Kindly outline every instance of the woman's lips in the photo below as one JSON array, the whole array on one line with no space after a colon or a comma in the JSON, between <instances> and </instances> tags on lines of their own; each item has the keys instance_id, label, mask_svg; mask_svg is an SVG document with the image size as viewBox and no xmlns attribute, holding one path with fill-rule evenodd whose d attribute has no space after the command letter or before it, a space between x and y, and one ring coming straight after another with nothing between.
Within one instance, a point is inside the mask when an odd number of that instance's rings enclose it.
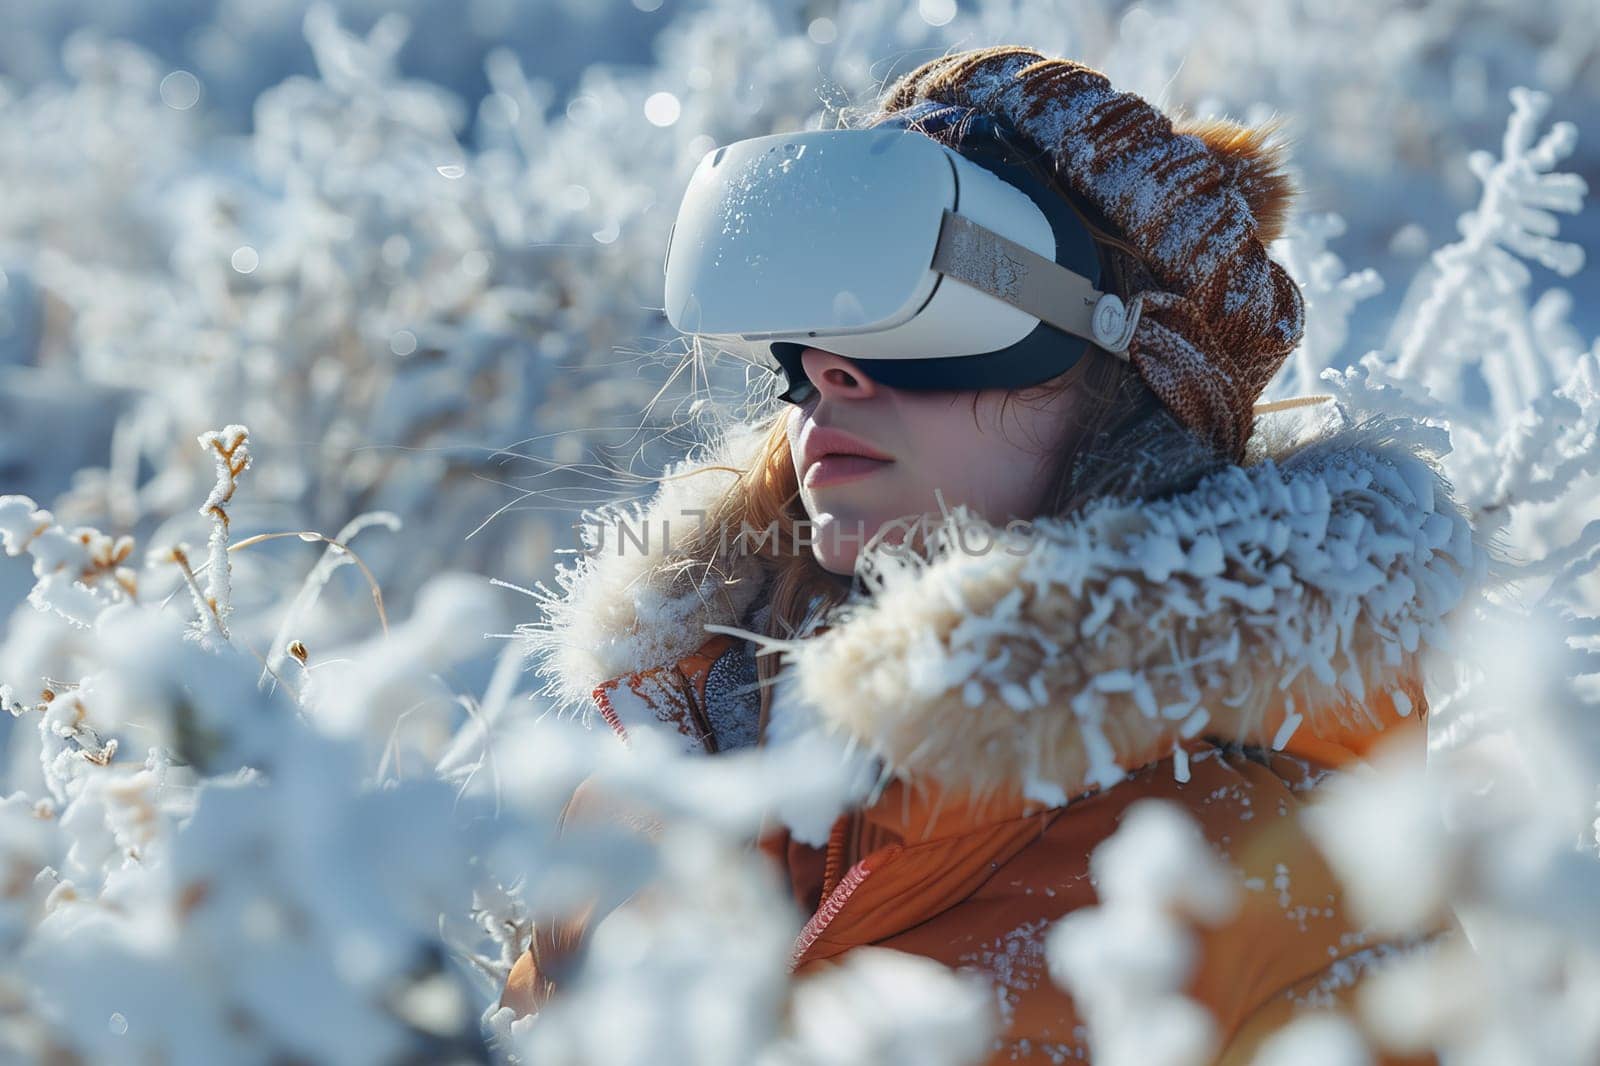
<instances>
[{"instance_id":1,"label":"woman's lips","mask_svg":"<svg viewBox=\"0 0 1600 1066\"><path fill-rule=\"evenodd\" d=\"M854 480L868 475L882 468L892 464L892 460L879 460L857 455L834 453L823 456L806 470L804 484L812 489Z\"/></svg>"}]
</instances>

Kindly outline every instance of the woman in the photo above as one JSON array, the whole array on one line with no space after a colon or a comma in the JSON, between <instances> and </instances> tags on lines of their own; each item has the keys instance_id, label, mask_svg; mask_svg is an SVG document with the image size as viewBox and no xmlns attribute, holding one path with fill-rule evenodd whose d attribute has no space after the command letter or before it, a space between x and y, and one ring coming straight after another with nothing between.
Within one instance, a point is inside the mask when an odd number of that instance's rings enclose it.
<instances>
[{"instance_id":1,"label":"woman","mask_svg":"<svg viewBox=\"0 0 1600 1066\"><path fill-rule=\"evenodd\" d=\"M1219 121L1177 124L1083 65L1000 46L941 56L891 86L869 123L898 122L961 153L978 117L1019 136L1094 239L1107 289L1145 308L1125 359L1093 346L1069 370L1014 388L936 391L885 384L859 360L807 345L789 365L788 404L756 423L728 425L708 456L668 480L641 518L648 530L700 516L697 535L603 558L560 578L567 590L527 632L558 701L594 705L622 737L642 722L677 728L687 749L711 753L764 742L780 670L803 708L883 761L887 785L838 819L819 848L772 824L758 844L780 867L809 920L794 947L794 972L804 974L863 944L900 949L989 976L1003 1022L992 1062L1055 1062L1087 1056L1087 1036L1070 996L1048 978L1041 944L1051 923L1096 901L1087 861L1131 803L1154 796L1182 805L1240 875L1241 907L1224 925L1195 929L1201 949L1185 992L1212 1014L1221 1063L1247 1063L1263 1038L1305 1009L1349 1003L1364 963L1388 949L1355 924L1297 817L1319 779L1393 743L1422 758L1427 702L1419 669L1481 565L1481 551L1432 464L1407 449L1395 422L1371 420L1294 433L1305 413L1258 415L1256 399L1302 335L1302 302L1295 284L1264 252L1281 228L1293 192L1262 132ZM535 1010L582 929L582 917L543 936L513 970L502 1003ZM861 549L862 532L927 563L898 568ZM896 526L906 516L933 515L934 528Z\"/></svg>"}]
</instances>

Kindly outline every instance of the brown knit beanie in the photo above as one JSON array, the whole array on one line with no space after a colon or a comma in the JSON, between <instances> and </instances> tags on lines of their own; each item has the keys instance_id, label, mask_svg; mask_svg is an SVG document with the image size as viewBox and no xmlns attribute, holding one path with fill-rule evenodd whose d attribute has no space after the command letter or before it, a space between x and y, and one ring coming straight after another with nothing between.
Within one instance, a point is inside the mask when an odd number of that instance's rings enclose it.
<instances>
[{"instance_id":1,"label":"brown knit beanie","mask_svg":"<svg viewBox=\"0 0 1600 1066\"><path fill-rule=\"evenodd\" d=\"M926 63L898 79L878 103L881 112L902 110L924 100L967 107L999 117L1052 159L1057 182L1090 205L1141 255L1158 288L1143 290L1142 313L1126 354L1146 384L1182 422L1235 462L1241 462L1254 423L1253 404L1303 335L1304 307L1299 287L1263 247L1280 234L1294 188L1280 169L1279 148L1266 146L1262 132L1219 119L1178 124L1135 94L1113 90L1104 74L1071 60L1048 58L1028 47L999 46L953 53Z\"/></svg>"}]
</instances>

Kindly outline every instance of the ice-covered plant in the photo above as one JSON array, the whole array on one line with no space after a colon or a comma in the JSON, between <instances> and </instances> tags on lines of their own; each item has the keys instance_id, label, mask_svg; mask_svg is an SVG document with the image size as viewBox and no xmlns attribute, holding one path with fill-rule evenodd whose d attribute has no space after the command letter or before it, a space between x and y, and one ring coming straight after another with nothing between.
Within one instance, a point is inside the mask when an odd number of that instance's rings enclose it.
<instances>
[{"instance_id":1,"label":"ice-covered plant","mask_svg":"<svg viewBox=\"0 0 1600 1066\"><path fill-rule=\"evenodd\" d=\"M1484 185L1481 203L1458 221L1463 239L1432 253L1432 270L1420 276L1410 302L1413 310L1396 325L1393 349L1369 351L1355 367L1323 375L1336 389L1361 391L1361 402L1406 409L1450 429L1451 449L1445 467L1485 536L1506 527L1515 511L1537 524L1518 536L1541 557L1567 540L1581 496L1573 491L1576 482L1600 473L1600 408L1595 400L1600 340L1585 351L1568 330L1552 329L1548 303L1535 312L1525 297L1532 275L1520 257L1530 257L1567 276L1583 264L1582 247L1559 239L1556 212L1578 213L1588 187L1579 175L1555 171L1556 164L1573 153L1579 139L1574 124L1560 121L1538 138L1538 122L1551 105L1548 95L1519 88L1510 95L1514 107L1498 162L1485 152L1473 152L1469 166ZM1529 505L1548 505L1536 518Z\"/></svg>"},{"instance_id":2,"label":"ice-covered plant","mask_svg":"<svg viewBox=\"0 0 1600 1066\"><path fill-rule=\"evenodd\" d=\"M35 581L28 601L39 609L52 611L76 625L87 628L101 609L136 593L136 576L130 567L123 566L135 546L131 537L113 538L87 526L64 530L49 511L39 509L32 499L24 496L9 495L0 497L0 537L7 555L16 556L25 552L32 556Z\"/></svg>"},{"instance_id":3,"label":"ice-covered plant","mask_svg":"<svg viewBox=\"0 0 1600 1066\"><path fill-rule=\"evenodd\" d=\"M1314 823L1356 906L1389 930L1419 932L1447 914L1463 933L1397 964L1362 991L1361 1020L1395 1051L1434 1049L1455 1062L1583 1062L1596 1055L1600 1040L1581 1005L1596 996L1600 959L1593 934L1600 862L1595 840L1600 764L1595 721L1596 534L1592 501L1600 466L1600 340L1585 350L1571 329L1551 324L1561 293L1529 306L1527 255L1568 274L1582 261L1581 248L1558 240L1554 211L1578 212L1586 187L1576 175L1555 172L1555 164L1575 150L1576 130L1560 123L1536 142L1537 121L1550 102L1539 94L1517 91L1500 161L1476 154L1472 169L1484 183L1483 201L1460 222L1464 240L1435 254L1436 269L1419 279L1398 355L1370 352L1357 367L1324 377L1346 401L1409 408L1449 432L1452 448L1444 463L1481 533L1500 545L1489 594L1451 663L1438 665L1428 771L1387 767L1383 779L1332 789L1330 806Z\"/></svg>"},{"instance_id":4,"label":"ice-covered plant","mask_svg":"<svg viewBox=\"0 0 1600 1066\"><path fill-rule=\"evenodd\" d=\"M441 746L444 738L397 734L397 719L416 705L494 620L482 603L487 581L461 579L423 586L428 612L409 620L375 648L303 659L308 670L349 660L356 674L267 692L256 686L258 663L229 637L229 503L249 458L243 426L200 438L216 457L218 483L203 509L214 525L203 590L194 569L184 569L199 623L135 594L150 581L118 580L116 598L91 602L87 585L115 571L95 554L74 549L108 542L93 531L68 538L27 500L4 499L8 547L35 550L42 608L53 608L76 580L81 624L88 629L77 681L0 686L0 703L21 721L36 716L46 797L13 791L1 806L0 865L7 878L2 933L11 965L0 978L9 1013L0 1018L0 1048L29 1061L93 1062L152 1057L179 1064L298 1057L307 1061L385 1063L412 1055L486 1059L476 1004L484 978L440 931L440 914L464 913L503 882L530 881L530 898L561 900L561 891L596 880L582 834L565 842L571 861L546 841L560 803L582 772L580 761L542 762L544 791L522 789L503 810L430 773L403 775L398 768ZM385 741L397 755L393 774L371 756ZM614 848L606 875L627 884ZM129 747L148 752L141 762L116 757ZM439 608L452 602L476 608L466 616ZM151 552L151 566L187 553Z\"/></svg>"},{"instance_id":5,"label":"ice-covered plant","mask_svg":"<svg viewBox=\"0 0 1600 1066\"><path fill-rule=\"evenodd\" d=\"M1071 992L1088 1028L1090 1052L1098 1063L1114 1064L1156 1063L1165 1066L1185 1066L1211 1061L1221 1036L1207 1011L1182 994L1197 961L1191 924L1216 925L1236 910L1239 887L1186 812L1169 802L1145 800L1129 807L1116 832L1093 851L1090 868L1100 905L1072 912L1051 926L1045 944L1051 977Z\"/></svg>"},{"instance_id":6,"label":"ice-covered plant","mask_svg":"<svg viewBox=\"0 0 1600 1066\"><path fill-rule=\"evenodd\" d=\"M1295 215L1285 238L1275 243L1273 250L1300 287L1305 299L1305 336L1282 372L1276 377L1267 392L1268 397L1301 395L1315 390L1322 369L1335 365L1349 334L1349 319L1359 303L1383 291L1383 280L1371 267L1347 274L1341 258L1327 247L1328 241L1346 233L1346 222L1337 214Z\"/></svg>"}]
</instances>

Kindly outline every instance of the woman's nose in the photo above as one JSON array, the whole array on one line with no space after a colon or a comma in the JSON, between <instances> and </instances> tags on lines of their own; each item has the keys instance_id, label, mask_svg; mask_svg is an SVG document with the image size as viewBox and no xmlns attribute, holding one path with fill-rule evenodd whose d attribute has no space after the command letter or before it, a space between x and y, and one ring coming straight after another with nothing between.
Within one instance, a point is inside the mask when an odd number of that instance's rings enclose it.
<instances>
[{"instance_id":1,"label":"woman's nose","mask_svg":"<svg viewBox=\"0 0 1600 1066\"><path fill-rule=\"evenodd\" d=\"M807 377L821 393L853 398L865 398L873 395L878 387L857 364L847 357L818 348L808 347L801 354L802 365Z\"/></svg>"}]
</instances>

